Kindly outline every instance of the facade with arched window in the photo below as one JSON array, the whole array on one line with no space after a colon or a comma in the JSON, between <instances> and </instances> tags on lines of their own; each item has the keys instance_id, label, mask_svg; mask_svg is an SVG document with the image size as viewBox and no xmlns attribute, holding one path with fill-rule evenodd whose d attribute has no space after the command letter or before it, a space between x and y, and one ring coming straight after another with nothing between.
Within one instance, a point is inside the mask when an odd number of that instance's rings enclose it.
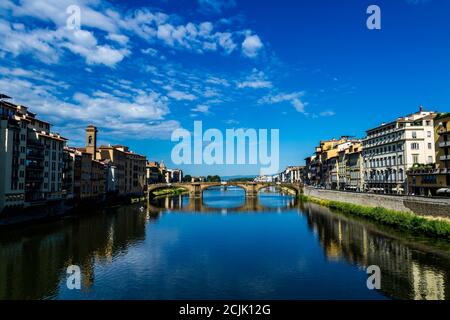
<instances>
[{"instance_id":1,"label":"facade with arched window","mask_svg":"<svg viewBox=\"0 0 450 320\"><path fill-rule=\"evenodd\" d=\"M396 194L403 194L408 192L408 185L406 177L406 172L417 163L429 164L435 162L434 125L433 119L437 114L433 112L426 112L421 109L419 112L400 118L366 131L367 135L363 140L363 160L365 173L364 190L372 192Z\"/></svg>"}]
</instances>

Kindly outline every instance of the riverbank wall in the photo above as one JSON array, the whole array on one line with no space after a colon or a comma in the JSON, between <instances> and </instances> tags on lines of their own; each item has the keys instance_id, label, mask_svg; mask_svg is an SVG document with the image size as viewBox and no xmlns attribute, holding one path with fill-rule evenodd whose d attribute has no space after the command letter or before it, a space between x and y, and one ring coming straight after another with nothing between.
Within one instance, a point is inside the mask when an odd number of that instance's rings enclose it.
<instances>
[{"instance_id":1,"label":"riverbank wall","mask_svg":"<svg viewBox=\"0 0 450 320\"><path fill-rule=\"evenodd\" d=\"M145 197L133 196L129 195L123 196L114 195L116 196L106 196L100 199L87 199L79 201L69 200L50 202L44 205L22 208L16 208L3 211L0 215L0 230L4 228L19 227L27 226L32 224L50 222L70 216L74 216L88 214L92 211L123 205L136 203L145 201Z\"/></svg>"},{"instance_id":2,"label":"riverbank wall","mask_svg":"<svg viewBox=\"0 0 450 320\"><path fill-rule=\"evenodd\" d=\"M370 207L380 207L391 210L413 213L422 216L440 217L450 219L450 198L432 198L412 196L389 195L366 193L361 193L341 191L320 189L317 189L305 186L304 189L304 195L310 197L331 201L335 201Z\"/></svg>"}]
</instances>

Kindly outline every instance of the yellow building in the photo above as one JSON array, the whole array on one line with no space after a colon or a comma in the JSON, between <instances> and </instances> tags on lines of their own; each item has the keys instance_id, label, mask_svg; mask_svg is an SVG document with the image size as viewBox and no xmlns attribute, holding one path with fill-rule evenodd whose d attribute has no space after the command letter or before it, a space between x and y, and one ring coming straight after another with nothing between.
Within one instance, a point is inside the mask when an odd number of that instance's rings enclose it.
<instances>
[{"instance_id":1,"label":"yellow building","mask_svg":"<svg viewBox=\"0 0 450 320\"><path fill-rule=\"evenodd\" d=\"M318 160L318 173L317 180L314 184L323 186L327 188L336 189L338 184L338 159L339 151L338 146L346 142L349 138L344 136L338 139L325 140L321 141L319 146L316 147L316 156Z\"/></svg>"},{"instance_id":2,"label":"yellow building","mask_svg":"<svg viewBox=\"0 0 450 320\"><path fill-rule=\"evenodd\" d=\"M449 151L450 147L450 113L444 113L436 116L434 120L434 133L435 143L436 161L434 164L422 165L416 165L408 171L408 180L409 190L416 195L433 196L431 195L450 196L450 155Z\"/></svg>"}]
</instances>

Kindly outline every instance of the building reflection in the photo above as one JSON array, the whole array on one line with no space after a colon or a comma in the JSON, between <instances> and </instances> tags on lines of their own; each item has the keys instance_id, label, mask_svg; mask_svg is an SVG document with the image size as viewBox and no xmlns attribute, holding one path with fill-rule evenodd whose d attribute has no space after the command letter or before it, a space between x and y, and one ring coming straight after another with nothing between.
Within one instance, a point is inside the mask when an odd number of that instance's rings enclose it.
<instances>
[{"instance_id":1,"label":"building reflection","mask_svg":"<svg viewBox=\"0 0 450 320\"><path fill-rule=\"evenodd\" d=\"M303 207L303 211L307 218L309 229L316 233L327 258L331 260L344 260L365 269L368 265L378 265L381 270L381 291L387 296L400 299L427 299L438 300L450 298L450 255L447 251L427 248L427 254L406 240L394 238L373 225L347 218L343 215L335 214L328 209L314 204L308 203Z\"/></svg>"},{"instance_id":2,"label":"building reflection","mask_svg":"<svg viewBox=\"0 0 450 320\"><path fill-rule=\"evenodd\" d=\"M113 212L105 212L45 225L33 226L21 232L22 236L15 236L14 231L2 232L0 240L0 300L7 299L39 299L55 297L58 293L60 283L65 283L67 265L79 265L82 272L82 288L88 290L94 283L94 264L100 261L111 262L118 253L125 251L127 247L143 240L145 236L146 216L145 212L140 212L139 207L128 207L108 210Z\"/></svg>"}]
</instances>

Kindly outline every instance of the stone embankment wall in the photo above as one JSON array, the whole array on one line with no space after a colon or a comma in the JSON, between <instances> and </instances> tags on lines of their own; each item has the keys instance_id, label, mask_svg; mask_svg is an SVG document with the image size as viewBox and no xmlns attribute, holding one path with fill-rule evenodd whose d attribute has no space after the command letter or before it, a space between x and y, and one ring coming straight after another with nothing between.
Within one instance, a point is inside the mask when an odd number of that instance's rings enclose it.
<instances>
[{"instance_id":1,"label":"stone embankment wall","mask_svg":"<svg viewBox=\"0 0 450 320\"><path fill-rule=\"evenodd\" d=\"M304 187L304 195L326 200L344 202L371 207L382 207L393 210L410 212L424 216L430 216L450 218L450 198L431 198L412 196L400 196L386 195L367 193L360 193L341 191L318 189L308 187Z\"/></svg>"}]
</instances>

